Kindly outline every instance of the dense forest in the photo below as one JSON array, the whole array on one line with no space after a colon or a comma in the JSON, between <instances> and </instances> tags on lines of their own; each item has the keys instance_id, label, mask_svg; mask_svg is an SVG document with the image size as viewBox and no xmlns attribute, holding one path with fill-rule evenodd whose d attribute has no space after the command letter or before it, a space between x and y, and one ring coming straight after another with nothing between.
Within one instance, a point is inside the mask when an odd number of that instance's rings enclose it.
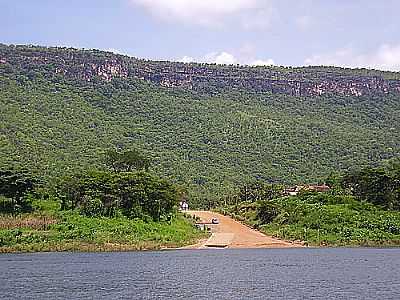
<instances>
[{"instance_id":1,"label":"dense forest","mask_svg":"<svg viewBox=\"0 0 400 300\"><path fill-rule=\"evenodd\" d=\"M226 66L147 61L95 50L0 45L0 167L5 170L14 169L28 170L41 185L55 190L60 183L60 179L100 165L98 172L103 172L107 167L106 157L109 150L128 151L136 148L149 159L151 172L169 179L186 190L193 205L200 206L229 192L236 192L239 185L256 180L274 183L288 184L317 182L334 171L343 171L368 165L375 166L383 161L398 157L400 148L400 74L363 69L356 70L327 67L309 67L303 68ZM92 173L97 179L102 173Z\"/></svg>"}]
</instances>

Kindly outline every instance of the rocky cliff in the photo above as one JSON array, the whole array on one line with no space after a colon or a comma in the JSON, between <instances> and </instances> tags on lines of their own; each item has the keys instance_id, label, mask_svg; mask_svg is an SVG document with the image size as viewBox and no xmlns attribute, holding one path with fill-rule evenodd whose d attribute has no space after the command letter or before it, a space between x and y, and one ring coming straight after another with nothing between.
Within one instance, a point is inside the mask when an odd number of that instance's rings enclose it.
<instances>
[{"instance_id":1,"label":"rocky cliff","mask_svg":"<svg viewBox=\"0 0 400 300\"><path fill-rule=\"evenodd\" d=\"M49 48L30 46L12 46L0 45L0 72L6 72L8 68L19 68L32 71L32 75L44 72L46 76L59 74L77 80L88 82L95 80L111 81L115 78L136 79L144 80L167 87L181 87L200 92L216 92L226 89L245 89L249 91L277 93L298 96L315 96L335 94L346 96L376 95L392 93L400 94L400 73L383 72L363 69L345 69L329 67L304 67L300 68L274 67L224 66L205 64L148 61L96 50L88 50L84 51L68 48Z\"/></svg>"}]
</instances>

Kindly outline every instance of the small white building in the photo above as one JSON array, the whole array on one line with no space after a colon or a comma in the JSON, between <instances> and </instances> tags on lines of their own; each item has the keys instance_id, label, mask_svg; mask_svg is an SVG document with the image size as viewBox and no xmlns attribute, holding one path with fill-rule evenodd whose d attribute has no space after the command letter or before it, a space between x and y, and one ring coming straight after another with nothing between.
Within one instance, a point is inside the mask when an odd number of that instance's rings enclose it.
<instances>
[{"instance_id":1,"label":"small white building","mask_svg":"<svg viewBox=\"0 0 400 300\"><path fill-rule=\"evenodd\" d=\"M183 211L187 211L189 208L189 206L187 202L185 201L181 201L180 204L180 210Z\"/></svg>"}]
</instances>

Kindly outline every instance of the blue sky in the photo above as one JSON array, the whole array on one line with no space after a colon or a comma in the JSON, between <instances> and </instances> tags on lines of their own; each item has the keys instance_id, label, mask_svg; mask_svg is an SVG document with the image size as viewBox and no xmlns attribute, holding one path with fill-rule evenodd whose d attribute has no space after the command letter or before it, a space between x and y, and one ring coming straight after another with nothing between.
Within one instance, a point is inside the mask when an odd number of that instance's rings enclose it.
<instances>
[{"instance_id":1,"label":"blue sky","mask_svg":"<svg viewBox=\"0 0 400 300\"><path fill-rule=\"evenodd\" d=\"M249 64L256 65L270 64L299 66L304 65L333 65L371 68L400 71L400 1L395 0L214 0L12 0L0 0L0 42L8 44L34 44L48 46L69 46L81 48L97 48L149 59Z\"/></svg>"}]
</instances>

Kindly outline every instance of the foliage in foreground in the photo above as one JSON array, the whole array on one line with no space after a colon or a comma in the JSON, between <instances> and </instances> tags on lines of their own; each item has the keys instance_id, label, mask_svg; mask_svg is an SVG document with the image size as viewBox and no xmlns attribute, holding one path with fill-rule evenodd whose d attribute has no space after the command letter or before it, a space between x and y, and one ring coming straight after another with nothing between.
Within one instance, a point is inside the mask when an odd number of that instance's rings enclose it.
<instances>
[{"instance_id":1,"label":"foliage in foreground","mask_svg":"<svg viewBox=\"0 0 400 300\"><path fill-rule=\"evenodd\" d=\"M87 171L77 175L63 178L56 193L41 186L35 186L34 181L17 170L0 171L0 252L27 251L112 251L154 249L165 247L177 247L193 243L202 235L190 221L176 213L176 206L178 202L178 189L168 181L145 171L132 171L144 169L149 163L135 153L128 156L122 169L111 171ZM145 164L135 164L143 160ZM131 172L126 173L126 166ZM121 160L117 163L121 167Z\"/></svg>"},{"instance_id":2,"label":"foliage in foreground","mask_svg":"<svg viewBox=\"0 0 400 300\"><path fill-rule=\"evenodd\" d=\"M339 246L350 245L373 246L400 245L400 211L388 211L371 204L358 201L352 196L311 193L307 193L300 196L284 197L271 200L266 200L254 202L243 202L225 209L224 212L268 234L287 240L301 240L310 245Z\"/></svg>"},{"instance_id":3,"label":"foliage in foreground","mask_svg":"<svg viewBox=\"0 0 400 300\"><path fill-rule=\"evenodd\" d=\"M120 251L154 249L160 249L166 247L178 247L194 243L201 235L191 222L179 215L174 216L171 220L159 222L145 221L138 219L133 220L122 216L113 218L105 217L87 217L73 211L55 212L43 211L32 214L25 214L18 217L13 217L9 215L0 215L0 252L22 251L26 252L41 251ZM23 221L28 218L30 222Z\"/></svg>"},{"instance_id":4,"label":"foliage in foreground","mask_svg":"<svg viewBox=\"0 0 400 300\"><path fill-rule=\"evenodd\" d=\"M241 189L238 194L230 198L235 204L226 206L223 212L230 215L255 227L266 233L288 240L302 240L311 245L329 245L333 246L352 245L376 246L391 245L400 245L400 165L397 160L384 167L374 168L365 168L342 175L330 176L326 181L331 185L331 191L323 193L313 192L304 190L295 196L284 196L283 190L279 193L278 186L263 184L253 184Z\"/></svg>"},{"instance_id":5,"label":"foliage in foreground","mask_svg":"<svg viewBox=\"0 0 400 300\"><path fill-rule=\"evenodd\" d=\"M15 213L26 212L31 210L31 199L27 197L27 193L31 192L34 188L35 184L35 180L30 173L24 170L0 169L0 212L11 213Z\"/></svg>"},{"instance_id":6,"label":"foliage in foreground","mask_svg":"<svg viewBox=\"0 0 400 300\"><path fill-rule=\"evenodd\" d=\"M145 219L150 218L155 221L169 216L177 205L180 194L176 186L167 180L148 172L150 161L137 151L129 151L125 152L109 151L107 160L110 170L85 170L78 174L59 178L59 183L56 191L52 190L45 186L39 184L30 176L21 170L7 169L0 169L0 213L8 213L15 214L30 211L32 199L54 196L60 201L62 210L72 210L79 209L81 213L87 216L106 216L110 217L122 215L132 219L137 218Z\"/></svg>"},{"instance_id":7,"label":"foliage in foreground","mask_svg":"<svg viewBox=\"0 0 400 300\"><path fill-rule=\"evenodd\" d=\"M62 209L74 209L79 208L84 215L89 216L115 216L120 213L130 218L139 218L143 219L148 217L156 221L171 214L178 203L178 193L174 185L165 180L146 172L123 172L117 173L101 171L93 171L77 176L64 179L64 183L61 186L59 195L62 200Z\"/></svg>"}]
</instances>

